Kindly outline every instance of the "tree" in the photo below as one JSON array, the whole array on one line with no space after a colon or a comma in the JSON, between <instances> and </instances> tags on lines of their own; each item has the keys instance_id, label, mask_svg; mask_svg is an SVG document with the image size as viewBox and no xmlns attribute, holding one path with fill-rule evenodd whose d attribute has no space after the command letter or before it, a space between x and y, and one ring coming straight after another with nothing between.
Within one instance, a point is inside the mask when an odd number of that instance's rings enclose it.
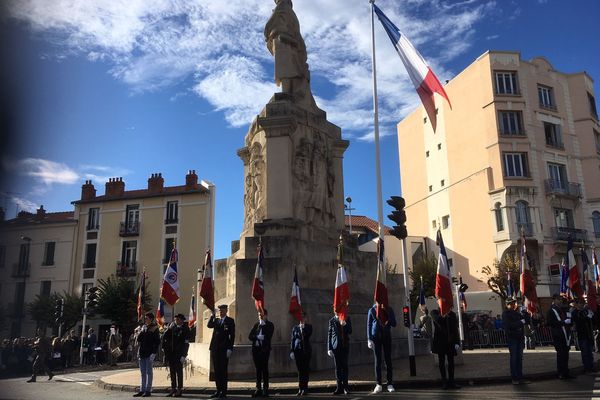
<instances>
[{"instance_id":1,"label":"tree","mask_svg":"<svg viewBox=\"0 0 600 400\"><path fill-rule=\"evenodd\" d=\"M35 299L30 303L27 304L27 311L31 317L36 323L36 328L39 328L45 331L46 328L55 326L55 307L60 296L56 293L51 294L53 295L48 296L36 295Z\"/></svg>"},{"instance_id":2,"label":"tree","mask_svg":"<svg viewBox=\"0 0 600 400\"><path fill-rule=\"evenodd\" d=\"M82 313L84 306L84 298L81 296L69 293L65 291L61 296L64 300L63 317L63 332L67 332L77 325L78 321L82 321L83 316Z\"/></svg>"},{"instance_id":3,"label":"tree","mask_svg":"<svg viewBox=\"0 0 600 400\"><path fill-rule=\"evenodd\" d=\"M508 296L507 292L508 282L508 272L511 272L511 281L515 294L519 291L520 285L520 256L515 253L506 253L500 261L495 259L492 267L488 266L483 267L481 272L488 277L486 282L490 290L500 296L500 297L504 303ZM537 270L531 261L529 264L535 282L537 278Z\"/></svg>"},{"instance_id":4,"label":"tree","mask_svg":"<svg viewBox=\"0 0 600 400\"><path fill-rule=\"evenodd\" d=\"M425 256L419 259L416 264L414 264L412 269L409 273L409 277L413 283L413 287L410 293L411 308L413 315L413 319L416 312L416 308L418 304L418 299L420 291L421 277L423 278L423 284L426 297L431 297L435 295L435 286L437 270L437 260L435 255L431 254L429 256Z\"/></svg>"}]
</instances>

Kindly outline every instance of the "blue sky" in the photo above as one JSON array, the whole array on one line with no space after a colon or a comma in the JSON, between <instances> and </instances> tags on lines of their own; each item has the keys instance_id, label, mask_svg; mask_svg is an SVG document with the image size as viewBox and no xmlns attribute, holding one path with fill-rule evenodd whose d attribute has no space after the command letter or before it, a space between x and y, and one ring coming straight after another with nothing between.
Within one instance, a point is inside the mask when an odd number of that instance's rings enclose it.
<instances>
[{"instance_id":1,"label":"blue sky","mask_svg":"<svg viewBox=\"0 0 600 400\"><path fill-rule=\"evenodd\" d=\"M41 203L49 211L71 210L70 202L79 198L82 181L92 179L101 194L107 177L122 176L128 189L144 188L151 173L161 172L168 186L183 184L186 171L194 168L201 178L217 184L215 257L228 257L231 241L239 238L243 220L243 166L235 151L241 148L249 123L277 89L272 80L273 61L264 44L263 29L274 3L267 0L195 1L189 0L52 0L10 0L0 22L0 38L4 97L12 107L15 124L4 132L11 136L12 146L2 149L1 168L6 179L0 182L0 203L12 218L18 209L35 210ZM543 54L557 70L567 72L585 71L600 81L599 26L600 2L593 0L495 0L444 1L440 0L379 0L377 4L423 54L442 82L453 77L488 49L520 51L525 60ZM368 0L297 0L294 5L307 46L314 94L318 103L351 143L344 160L345 195L353 198L354 213L376 218L376 205L370 59L370 14ZM401 193L395 124L418 105L418 98L399 59L381 26L376 24L384 198Z\"/></svg>"}]
</instances>

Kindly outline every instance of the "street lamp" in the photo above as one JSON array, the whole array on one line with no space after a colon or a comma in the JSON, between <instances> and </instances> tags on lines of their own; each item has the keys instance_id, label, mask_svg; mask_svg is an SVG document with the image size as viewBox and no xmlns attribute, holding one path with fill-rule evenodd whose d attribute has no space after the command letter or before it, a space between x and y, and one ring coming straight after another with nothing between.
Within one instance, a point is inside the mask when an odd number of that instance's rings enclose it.
<instances>
[{"instance_id":1,"label":"street lamp","mask_svg":"<svg viewBox=\"0 0 600 400\"><path fill-rule=\"evenodd\" d=\"M344 209L348 211L349 213L349 232L351 236L352 234L352 210L355 210L355 208L352 208L351 205L352 200L351 197L347 197L345 200L348 204L349 205L344 204Z\"/></svg>"}]
</instances>

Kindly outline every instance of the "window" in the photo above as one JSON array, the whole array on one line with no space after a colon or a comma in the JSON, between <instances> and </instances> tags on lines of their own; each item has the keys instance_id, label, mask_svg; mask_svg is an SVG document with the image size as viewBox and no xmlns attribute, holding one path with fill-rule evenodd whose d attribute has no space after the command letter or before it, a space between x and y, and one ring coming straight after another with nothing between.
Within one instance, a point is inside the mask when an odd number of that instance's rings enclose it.
<instances>
[{"instance_id":1,"label":"window","mask_svg":"<svg viewBox=\"0 0 600 400\"><path fill-rule=\"evenodd\" d=\"M99 208L90 208L88 212L88 221L87 230L95 230L99 229Z\"/></svg>"},{"instance_id":2,"label":"window","mask_svg":"<svg viewBox=\"0 0 600 400\"><path fill-rule=\"evenodd\" d=\"M443 229L447 229L449 227L450 219L449 215L447 215L442 217L442 227Z\"/></svg>"},{"instance_id":3,"label":"window","mask_svg":"<svg viewBox=\"0 0 600 400\"><path fill-rule=\"evenodd\" d=\"M554 208L554 214L556 227L569 228L574 228L573 214L572 210L560 208Z\"/></svg>"},{"instance_id":4,"label":"window","mask_svg":"<svg viewBox=\"0 0 600 400\"><path fill-rule=\"evenodd\" d=\"M46 242L45 245L44 260L42 265L47 266L55 265L54 264L55 242Z\"/></svg>"},{"instance_id":5,"label":"window","mask_svg":"<svg viewBox=\"0 0 600 400\"><path fill-rule=\"evenodd\" d=\"M437 228L437 225L436 220L432 220L432 228L435 229Z\"/></svg>"},{"instance_id":6,"label":"window","mask_svg":"<svg viewBox=\"0 0 600 400\"><path fill-rule=\"evenodd\" d=\"M599 211L596 211L592 212L592 218L593 226L595 237L600 237L600 213Z\"/></svg>"},{"instance_id":7,"label":"window","mask_svg":"<svg viewBox=\"0 0 600 400\"><path fill-rule=\"evenodd\" d=\"M600 132L598 132L594 130L593 132L595 140L595 145L597 154L598 153L600 153Z\"/></svg>"},{"instance_id":8,"label":"window","mask_svg":"<svg viewBox=\"0 0 600 400\"><path fill-rule=\"evenodd\" d=\"M504 173L505 177L529 177L527 158L527 153L503 153L504 163Z\"/></svg>"},{"instance_id":9,"label":"window","mask_svg":"<svg viewBox=\"0 0 600 400\"><path fill-rule=\"evenodd\" d=\"M441 146L442 148L441 143L438 143L437 147L439 151L440 149L441 151Z\"/></svg>"},{"instance_id":10,"label":"window","mask_svg":"<svg viewBox=\"0 0 600 400\"><path fill-rule=\"evenodd\" d=\"M6 246L2 245L0 245L0 268L4 268L5 267L6 255Z\"/></svg>"},{"instance_id":11,"label":"window","mask_svg":"<svg viewBox=\"0 0 600 400\"><path fill-rule=\"evenodd\" d=\"M525 225L530 223L531 222L530 215L530 211L528 203L522 200L520 200L515 203L515 208L517 224L520 225Z\"/></svg>"},{"instance_id":12,"label":"window","mask_svg":"<svg viewBox=\"0 0 600 400\"><path fill-rule=\"evenodd\" d=\"M564 149L564 146L562 138L561 126L560 125L544 122L543 124L544 126L546 145L552 147L560 149Z\"/></svg>"},{"instance_id":13,"label":"window","mask_svg":"<svg viewBox=\"0 0 600 400\"><path fill-rule=\"evenodd\" d=\"M170 259L171 253L174 247L175 242L175 238L166 238L165 241L165 250L164 263L168 263Z\"/></svg>"},{"instance_id":14,"label":"window","mask_svg":"<svg viewBox=\"0 0 600 400\"><path fill-rule=\"evenodd\" d=\"M132 231L137 230L137 226L139 221L139 205L135 204L137 205L127 205L126 208L126 223L127 229L128 231Z\"/></svg>"},{"instance_id":15,"label":"window","mask_svg":"<svg viewBox=\"0 0 600 400\"><path fill-rule=\"evenodd\" d=\"M445 180L441 180L440 183L441 187L444 187L445 185Z\"/></svg>"},{"instance_id":16,"label":"window","mask_svg":"<svg viewBox=\"0 0 600 400\"><path fill-rule=\"evenodd\" d=\"M121 265L130 268L134 268L137 258L137 241L124 241L123 244L122 252Z\"/></svg>"},{"instance_id":17,"label":"window","mask_svg":"<svg viewBox=\"0 0 600 400\"><path fill-rule=\"evenodd\" d=\"M176 201L169 201L168 203L167 201L166 212L166 216L165 223L169 224L170 223L177 223L178 221L178 202Z\"/></svg>"},{"instance_id":18,"label":"window","mask_svg":"<svg viewBox=\"0 0 600 400\"><path fill-rule=\"evenodd\" d=\"M568 183L565 165L553 163L548 163L548 170L550 182L550 187L554 190L561 190L566 191L568 187Z\"/></svg>"},{"instance_id":19,"label":"window","mask_svg":"<svg viewBox=\"0 0 600 400\"><path fill-rule=\"evenodd\" d=\"M426 151L426 157L429 157L429 151Z\"/></svg>"},{"instance_id":20,"label":"window","mask_svg":"<svg viewBox=\"0 0 600 400\"><path fill-rule=\"evenodd\" d=\"M96 253L97 245L96 243L88 243L86 246L86 254L85 259L84 268L95 268Z\"/></svg>"},{"instance_id":21,"label":"window","mask_svg":"<svg viewBox=\"0 0 600 400\"><path fill-rule=\"evenodd\" d=\"M595 99L593 95L588 92L589 93L587 93L590 106L590 111L595 118L598 119L598 115L596 105Z\"/></svg>"},{"instance_id":22,"label":"window","mask_svg":"<svg viewBox=\"0 0 600 400\"><path fill-rule=\"evenodd\" d=\"M541 107L547 108L556 109L554 98L553 89L550 87L538 85L538 93L539 103Z\"/></svg>"},{"instance_id":23,"label":"window","mask_svg":"<svg viewBox=\"0 0 600 400\"><path fill-rule=\"evenodd\" d=\"M517 78L516 72L506 71L494 71L495 80L496 94L508 94L515 95L519 94Z\"/></svg>"},{"instance_id":24,"label":"window","mask_svg":"<svg viewBox=\"0 0 600 400\"><path fill-rule=\"evenodd\" d=\"M51 292L51 281L41 281L40 290L40 297L49 297Z\"/></svg>"},{"instance_id":25,"label":"window","mask_svg":"<svg viewBox=\"0 0 600 400\"><path fill-rule=\"evenodd\" d=\"M495 204L494 211L495 218L497 230L499 232L504 230L503 216L502 215L501 203L498 202Z\"/></svg>"},{"instance_id":26,"label":"window","mask_svg":"<svg viewBox=\"0 0 600 400\"><path fill-rule=\"evenodd\" d=\"M499 111L499 121L500 133L503 135L524 135L524 132L522 122L522 111Z\"/></svg>"},{"instance_id":27,"label":"window","mask_svg":"<svg viewBox=\"0 0 600 400\"><path fill-rule=\"evenodd\" d=\"M433 187L431 186L433 185L429 185L428 190L429 188L429 192L432 192Z\"/></svg>"},{"instance_id":28,"label":"window","mask_svg":"<svg viewBox=\"0 0 600 400\"><path fill-rule=\"evenodd\" d=\"M28 243L24 243L20 245L19 258L19 264L18 268L20 272L24 272L29 270L29 256L30 244Z\"/></svg>"}]
</instances>

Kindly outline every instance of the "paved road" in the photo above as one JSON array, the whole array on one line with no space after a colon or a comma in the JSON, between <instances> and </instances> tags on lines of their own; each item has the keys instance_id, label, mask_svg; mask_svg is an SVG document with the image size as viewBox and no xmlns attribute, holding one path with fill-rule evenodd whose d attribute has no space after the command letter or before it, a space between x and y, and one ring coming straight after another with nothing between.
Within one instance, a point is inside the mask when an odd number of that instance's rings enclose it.
<instances>
[{"instance_id":1,"label":"paved road","mask_svg":"<svg viewBox=\"0 0 600 400\"><path fill-rule=\"evenodd\" d=\"M509 384L480 386L468 386L456 391L444 391L436 388L432 389L408 389L399 391L393 394L385 393L377 396L364 392L353 393L349 396L340 396L339 399L351 400L394 399L398 398L417 399L486 399L549 399L590 399L594 396L593 391L595 378L600 382L600 376L581 376L576 379L568 381L549 380L534 382L530 385L514 386ZM100 377L115 373L115 371L100 371L59 375L49 382L43 375L36 383L25 383L26 378L1 380L0 399L47 400L72 400L131 399L132 392L109 391L101 389L92 383ZM330 394L321 393L305 397L305 399L318 399L333 398ZM273 394L272 398L279 399L298 399L294 396ZM183 396L186 398L203 399L209 395L195 394ZM230 399L245 399L250 398L249 394L245 396L230 396ZM164 394L155 394L152 396L164 398Z\"/></svg>"}]
</instances>

